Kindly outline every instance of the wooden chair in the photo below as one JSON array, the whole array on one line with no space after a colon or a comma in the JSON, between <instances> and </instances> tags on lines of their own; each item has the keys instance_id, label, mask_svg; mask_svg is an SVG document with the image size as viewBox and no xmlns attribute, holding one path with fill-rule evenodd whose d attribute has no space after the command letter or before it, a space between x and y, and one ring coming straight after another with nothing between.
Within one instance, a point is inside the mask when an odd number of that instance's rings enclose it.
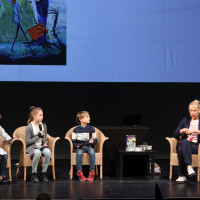
<instances>
[{"instance_id":1,"label":"wooden chair","mask_svg":"<svg viewBox=\"0 0 200 200\"><path fill-rule=\"evenodd\" d=\"M23 166L24 168L24 182L26 182L26 167L31 167L32 165L32 160L30 159L30 155L26 153L25 135L25 132L26 126L23 126L18 128L14 131L13 136L17 142L18 140L19 142L19 148L20 152L19 165L17 169L16 176L17 177L19 172L19 168ZM53 180L55 180L56 179L55 174L55 154L54 156L55 145L56 141L60 139L59 137L54 138L47 134L49 148L51 152L51 161L49 162L49 166L52 166ZM41 166L43 161L43 157L41 155L41 161L40 159L39 165Z\"/></svg>"},{"instance_id":2,"label":"wooden chair","mask_svg":"<svg viewBox=\"0 0 200 200\"><path fill-rule=\"evenodd\" d=\"M176 138L172 138L166 137L166 140L168 140L170 144L170 167L169 180L173 179L172 178L172 167L174 166L178 166L178 155L176 149L178 140ZM200 146L199 144L198 153L199 154L192 154L192 165L193 167L197 167L197 182L199 182L200 180Z\"/></svg>"},{"instance_id":3,"label":"wooden chair","mask_svg":"<svg viewBox=\"0 0 200 200\"><path fill-rule=\"evenodd\" d=\"M94 148L95 152L95 159L96 171L96 175L98 175L98 169L97 165L100 165L100 178L102 181L103 177L103 145L106 140L110 138L104 136L104 135L101 131L94 127L97 137L97 143ZM70 145L71 159L70 176L71 181L73 178L73 165L76 165L76 154L73 149L73 144L71 138L72 138L72 134L73 130L75 127L72 127L67 133L65 137L65 139L69 141ZM83 153L83 157L82 164L85 165L89 165L89 155L87 153Z\"/></svg>"}]
</instances>

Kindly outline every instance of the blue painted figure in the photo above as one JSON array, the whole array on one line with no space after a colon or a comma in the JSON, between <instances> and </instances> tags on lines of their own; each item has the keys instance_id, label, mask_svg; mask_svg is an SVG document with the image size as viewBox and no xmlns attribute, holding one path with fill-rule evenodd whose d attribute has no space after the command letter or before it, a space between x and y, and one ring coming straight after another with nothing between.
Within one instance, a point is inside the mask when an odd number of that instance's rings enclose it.
<instances>
[{"instance_id":1,"label":"blue painted figure","mask_svg":"<svg viewBox=\"0 0 200 200\"><path fill-rule=\"evenodd\" d=\"M24 36L28 43L29 41L21 25L21 19L20 12L30 21L32 22L31 19L26 16L23 11L18 2L18 0L5 0L7 1L11 3L12 3L13 17L13 22L17 24L17 29L15 38L13 44L11 48L11 51L13 51L13 48L15 43L18 36L19 29L21 30ZM32 52L32 50L31 46L29 46L31 50Z\"/></svg>"},{"instance_id":2,"label":"blue painted figure","mask_svg":"<svg viewBox=\"0 0 200 200\"><path fill-rule=\"evenodd\" d=\"M38 23L43 22L46 27L48 12L49 4L49 0L37 0L36 3L37 10L38 16Z\"/></svg>"}]
</instances>

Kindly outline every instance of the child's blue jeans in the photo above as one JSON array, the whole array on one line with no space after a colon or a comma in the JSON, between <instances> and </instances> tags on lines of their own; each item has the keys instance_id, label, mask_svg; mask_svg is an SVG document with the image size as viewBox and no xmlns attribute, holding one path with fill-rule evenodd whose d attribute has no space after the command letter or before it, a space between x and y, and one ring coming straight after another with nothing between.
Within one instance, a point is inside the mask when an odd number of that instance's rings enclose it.
<instances>
[{"instance_id":1,"label":"child's blue jeans","mask_svg":"<svg viewBox=\"0 0 200 200\"><path fill-rule=\"evenodd\" d=\"M44 157L43 165L42 169L42 173L46 173L48 166L48 165L50 161L51 156L51 152L49 148L43 148L42 150L36 149L35 148L34 153L32 165L32 173L37 173L38 164L41 156L42 154Z\"/></svg>"},{"instance_id":2,"label":"child's blue jeans","mask_svg":"<svg viewBox=\"0 0 200 200\"><path fill-rule=\"evenodd\" d=\"M7 162L8 157L6 153L5 155L0 155L0 176L6 175L5 174L5 173Z\"/></svg>"},{"instance_id":3,"label":"child's blue jeans","mask_svg":"<svg viewBox=\"0 0 200 200\"><path fill-rule=\"evenodd\" d=\"M89 170L92 171L90 170L95 170L95 152L93 148L89 147L84 147L86 148L82 149L77 148L76 151L76 167L77 171L82 171L82 157L83 153L87 153L89 156L90 167Z\"/></svg>"}]
</instances>

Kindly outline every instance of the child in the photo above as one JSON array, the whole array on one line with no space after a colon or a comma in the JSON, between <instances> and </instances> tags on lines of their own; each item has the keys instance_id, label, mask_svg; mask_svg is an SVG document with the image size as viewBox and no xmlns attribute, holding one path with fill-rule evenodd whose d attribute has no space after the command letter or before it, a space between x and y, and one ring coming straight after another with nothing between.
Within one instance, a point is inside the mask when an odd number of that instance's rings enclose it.
<instances>
[{"instance_id":1,"label":"child","mask_svg":"<svg viewBox=\"0 0 200 200\"><path fill-rule=\"evenodd\" d=\"M76 117L76 121L79 125L73 130L72 137L73 146L76 150L76 161L77 177L78 175L80 181L86 181L84 180L93 181L95 173L95 152L93 146L97 143L97 139L95 131L95 129L89 125L90 121L90 116L89 112L85 111L81 111L79 112L78 112ZM83 174L82 169L82 157L83 153L88 153L90 158L89 161L90 162L89 175L87 179L86 178Z\"/></svg>"},{"instance_id":2,"label":"child","mask_svg":"<svg viewBox=\"0 0 200 200\"><path fill-rule=\"evenodd\" d=\"M9 178L5 175L5 171L7 163L7 159L8 157L6 152L0 147L0 184L2 184L4 182L8 182L9 180ZM0 126L0 135L4 140L8 140L12 138L6 133L4 129ZM0 113L0 120L2 116L1 115ZM10 145L12 142L11 140Z\"/></svg>"},{"instance_id":3,"label":"child","mask_svg":"<svg viewBox=\"0 0 200 200\"><path fill-rule=\"evenodd\" d=\"M26 142L26 147L27 147L26 151L29 155L30 153L30 157L33 161L32 166L32 181L36 183L40 182L39 181L37 170L38 165L41 155L45 156L44 157L42 172L40 176L41 181L44 182L48 182L48 179L46 173L51 156L51 152L49 148L48 149L47 132L47 127L43 122L42 124L43 118L43 112L41 108L39 107L34 107L34 106L30 108L31 111L29 115L29 119L27 123L25 138Z\"/></svg>"}]
</instances>

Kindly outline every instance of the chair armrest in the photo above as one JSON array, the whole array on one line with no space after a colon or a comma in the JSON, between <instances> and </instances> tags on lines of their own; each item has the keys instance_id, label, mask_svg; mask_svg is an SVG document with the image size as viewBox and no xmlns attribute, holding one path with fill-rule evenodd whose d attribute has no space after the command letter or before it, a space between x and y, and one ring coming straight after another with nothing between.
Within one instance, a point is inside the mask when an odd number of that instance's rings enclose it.
<instances>
[{"instance_id":1,"label":"chair armrest","mask_svg":"<svg viewBox=\"0 0 200 200\"><path fill-rule=\"evenodd\" d=\"M26 145L24 141L20 138L14 138L13 142L18 141L19 141L19 145L20 155L23 151L23 154L26 154Z\"/></svg>"},{"instance_id":2,"label":"chair armrest","mask_svg":"<svg viewBox=\"0 0 200 200\"><path fill-rule=\"evenodd\" d=\"M200 145L199 143L198 150L198 156L200 156Z\"/></svg>"},{"instance_id":3,"label":"chair armrest","mask_svg":"<svg viewBox=\"0 0 200 200\"><path fill-rule=\"evenodd\" d=\"M176 153L176 148L178 140L176 138L172 138L166 137L166 141L167 139L170 144L170 152L172 153Z\"/></svg>"},{"instance_id":4,"label":"chair armrest","mask_svg":"<svg viewBox=\"0 0 200 200\"><path fill-rule=\"evenodd\" d=\"M50 150L52 154L54 154L55 146L56 141L60 139L60 137L53 137L49 135L47 135L48 141L48 145Z\"/></svg>"},{"instance_id":5,"label":"chair armrest","mask_svg":"<svg viewBox=\"0 0 200 200\"><path fill-rule=\"evenodd\" d=\"M102 153L103 146L105 141L109 139L108 137L103 136L101 140L100 147L100 153Z\"/></svg>"},{"instance_id":6,"label":"chair armrest","mask_svg":"<svg viewBox=\"0 0 200 200\"><path fill-rule=\"evenodd\" d=\"M0 148L4 149L8 154L10 152L12 144L16 139L15 138L13 139L11 144L8 144Z\"/></svg>"},{"instance_id":7,"label":"chair armrest","mask_svg":"<svg viewBox=\"0 0 200 200\"><path fill-rule=\"evenodd\" d=\"M71 138L67 136L65 136L65 139L68 140L69 144L70 142L70 148L73 149L73 144Z\"/></svg>"}]
</instances>

